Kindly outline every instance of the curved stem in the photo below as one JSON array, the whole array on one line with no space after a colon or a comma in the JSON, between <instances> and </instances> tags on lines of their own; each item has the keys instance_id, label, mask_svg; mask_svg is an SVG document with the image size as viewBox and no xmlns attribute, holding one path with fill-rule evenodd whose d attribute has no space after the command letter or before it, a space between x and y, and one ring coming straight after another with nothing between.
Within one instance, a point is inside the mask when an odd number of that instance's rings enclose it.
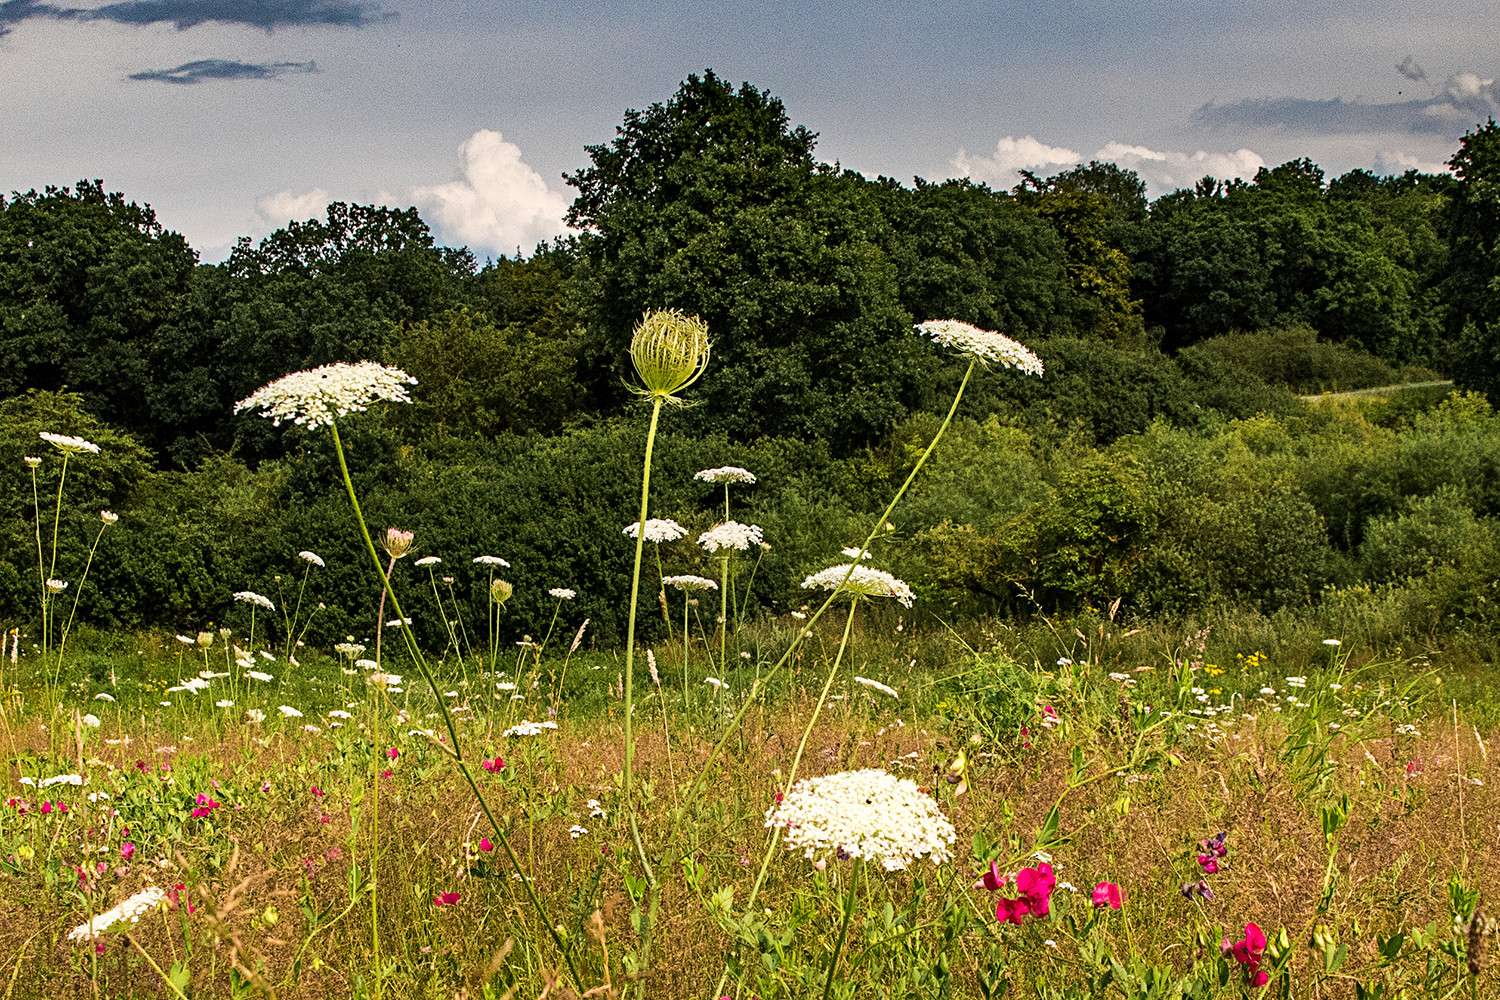
<instances>
[{"instance_id":1,"label":"curved stem","mask_svg":"<svg viewBox=\"0 0 1500 1000\"><path fill-rule=\"evenodd\" d=\"M92 561L106 526L102 522L99 531L87 557L86 565L75 592L75 598L69 616L61 633L58 654L57 670L53 677L56 685L60 673L67 637L74 619L81 595L81 591L89 573Z\"/></svg>"},{"instance_id":2,"label":"curved stem","mask_svg":"<svg viewBox=\"0 0 1500 1000\"><path fill-rule=\"evenodd\" d=\"M435 697L451 742L451 755L505 852L516 873L520 875L523 886L534 909L547 929L558 952L562 955L577 991L582 993L585 989L577 971L571 952L563 942L514 850L509 838L502 829L463 757L453 720L428 665L409 628L400 631L414 663ZM383 583L383 594L389 597L396 616L405 619L388 575L384 572L357 498L336 424L329 422L342 478L362 537L375 569Z\"/></svg>"}]
</instances>

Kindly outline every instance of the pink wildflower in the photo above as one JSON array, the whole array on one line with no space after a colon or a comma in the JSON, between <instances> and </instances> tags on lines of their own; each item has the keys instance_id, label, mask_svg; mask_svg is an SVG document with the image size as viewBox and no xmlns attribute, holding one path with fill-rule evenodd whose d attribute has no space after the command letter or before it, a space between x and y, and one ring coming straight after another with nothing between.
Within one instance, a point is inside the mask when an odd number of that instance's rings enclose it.
<instances>
[{"instance_id":1,"label":"pink wildflower","mask_svg":"<svg viewBox=\"0 0 1500 1000\"><path fill-rule=\"evenodd\" d=\"M1121 909L1122 905L1120 890L1118 884L1107 882L1099 882L1092 892L1092 903L1095 908L1102 908Z\"/></svg>"}]
</instances>

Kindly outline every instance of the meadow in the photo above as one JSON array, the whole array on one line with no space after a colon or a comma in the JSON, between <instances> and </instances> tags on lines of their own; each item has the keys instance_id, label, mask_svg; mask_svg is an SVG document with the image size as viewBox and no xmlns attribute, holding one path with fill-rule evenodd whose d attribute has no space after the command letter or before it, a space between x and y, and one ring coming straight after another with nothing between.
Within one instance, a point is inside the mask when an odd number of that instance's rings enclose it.
<instances>
[{"instance_id":1,"label":"meadow","mask_svg":"<svg viewBox=\"0 0 1500 1000\"><path fill-rule=\"evenodd\" d=\"M709 363L706 331L688 316L648 313L631 346L639 393L651 411L633 537L635 557L622 647L593 649L572 589L545 586L553 610L545 633L517 635L506 609L518 585L501 555L424 550L420 533L367 525L339 434L369 406L406 403L406 374L371 362L291 374L239 405L331 436L349 517L361 535L374 608L343 610L377 626L322 649L299 641L321 608L297 590L236 593L236 622L182 634L101 632L73 627L83 582L53 578L68 463L98 446L77 436L42 435L65 465L55 499L34 496L39 624L12 631L1 680L9 787L0 819L0 976L7 996L701 997L1482 996L1495 991L1488 896L1493 782L1487 755L1500 722L1487 673L1494 647L1477 632L1410 649L1328 602L1289 611L1221 610L1188 621L1122 617L1118 600L1074 612L945 620L913 609L912 588L879 566L890 518L941 444L970 378L1041 375L1038 359L1010 340L956 323L923 324L923 332L969 365L950 407L884 511L800 585L805 603L775 615L746 613L764 532L734 519L735 494L755 473L732 465L701 470L699 480L723 488L724 518L697 538L715 576L653 573L651 546L688 541L681 524L651 515L651 468L658 421ZM447 579L459 571L486 579L477 603ZM402 560L422 571L398 593L393 570ZM637 643L637 621L659 608L663 620ZM432 610L422 635L406 611Z\"/></svg>"}]
</instances>

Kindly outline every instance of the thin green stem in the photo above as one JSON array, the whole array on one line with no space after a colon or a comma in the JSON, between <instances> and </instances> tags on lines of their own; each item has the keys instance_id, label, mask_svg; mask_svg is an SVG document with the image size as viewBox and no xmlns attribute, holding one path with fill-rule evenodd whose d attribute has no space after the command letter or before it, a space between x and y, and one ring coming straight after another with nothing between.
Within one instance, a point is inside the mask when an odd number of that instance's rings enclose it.
<instances>
[{"instance_id":1,"label":"thin green stem","mask_svg":"<svg viewBox=\"0 0 1500 1000\"><path fill-rule=\"evenodd\" d=\"M97 547L107 525L102 523L87 557L86 565L75 592L75 598L69 616L61 633L57 656L57 667L54 677L54 685L58 682L67 638L80 600L83 586L87 579Z\"/></svg>"},{"instance_id":2,"label":"thin green stem","mask_svg":"<svg viewBox=\"0 0 1500 1000\"><path fill-rule=\"evenodd\" d=\"M823 993L823 1000L828 1000L833 982L846 939L854 908L859 877L862 871L863 858L858 856L854 860L848 896L846 901L838 940L832 958Z\"/></svg>"},{"instance_id":3,"label":"thin green stem","mask_svg":"<svg viewBox=\"0 0 1500 1000\"><path fill-rule=\"evenodd\" d=\"M639 834L633 790L634 779L633 700L633 660L640 577L649 501L649 489L654 445L663 399L660 394L653 397L653 408L646 441L637 529L627 630L627 642L624 677L624 735L625 739L623 789L632 837L648 879L648 892L656 893L656 880ZM648 920L642 924L639 933L641 941L641 965L645 966L652 933Z\"/></svg>"},{"instance_id":4,"label":"thin green stem","mask_svg":"<svg viewBox=\"0 0 1500 1000\"><path fill-rule=\"evenodd\" d=\"M582 994L585 988L579 975L571 952L566 946L536 893L531 879L524 870L507 836L493 813L462 753L453 720L428 665L409 628L400 631L414 663L435 697L451 742L450 754L521 881L533 908L547 929L556 949L563 957L576 990ZM405 620L398 599L390 582L388 574L384 572L357 498L336 424L329 422L343 481L362 537L375 569L383 584L383 594L388 596L397 617Z\"/></svg>"},{"instance_id":5,"label":"thin green stem","mask_svg":"<svg viewBox=\"0 0 1500 1000\"><path fill-rule=\"evenodd\" d=\"M48 595L46 585L47 575L45 571L41 528L39 496L35 466L32 466L31 474L34 498L35 522L35 534L37 547L42 629L42 651L44 664L47 644L47 633Z\"/></svg>"}]
</instances>

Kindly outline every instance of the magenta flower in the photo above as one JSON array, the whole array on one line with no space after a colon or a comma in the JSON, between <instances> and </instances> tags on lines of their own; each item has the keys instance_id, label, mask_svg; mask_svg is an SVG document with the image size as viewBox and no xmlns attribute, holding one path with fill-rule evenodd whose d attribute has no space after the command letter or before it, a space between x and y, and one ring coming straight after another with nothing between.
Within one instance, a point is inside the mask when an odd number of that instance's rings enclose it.
<instances>
[{"instance_id":1,"label":"magenta flower","mask_svg":"<svg viewBox=\"0 0 1500 1000\"><path fill-rule=\"evenodd\" d=\"M1038 916L1046 916L1049 912L1049 902L1056 883L1052 867L1049 863L1043 862L1034 868L1021 869L1017 874L1016 879L1018 894L1028 902L1032 913Z\"/></svg>"},{"instance_id":2,"label":"magenta flower","mask_svg":"<svg viewBox=\"0 0 1500 1000\"><path fill-rule=\"evenodd\" d=\"M506 765L503 759L498 757L488 760L483 760L481 764L482 768L491 773L497 773L503 769Z\"/></svg>"},{"instance_id":3,"label":"magenta flower","mask_svg":"<svg viewBox=\"0 0 1500 1000\"><path fill-rule=\"evenodd\" d=\"M1007 876L1001 874L996 863L992 861L988 870L983 875L980 881L974 884L974 888L982 887L991 892L1001 890L1007 882Z\"/></svg>"},{"instance_id":4,"label":"magenta flower","mask_svg":"<svg viewBox=\"0 0 1500 1000\"><path fill-rule=\"evenodd\" d=\"M49 814L52 810L52 803L48 801L44 801L41 805L39 811L43 814Z\"/></svg>"},{"instance_id":5,"label":"magenta flower","mask_svg":"<svg viewBox=\"0 0 1500 1000\"><path fill-rule=\"evenodd\" d=\"M131 842L126 842L121 845L120 854L124 860L129 861L133 856L136 851L136 846Z\"/></svg>"},{"instance_id":6,"label":"magenta flower","mask_svg":"<svg viewBox=\"0 0 1500 1000\"><path fill-rule=\"evenodd\" d=\"M1231 957L1244 968L1247 985L1254 987L1264 986L1268 981L1268 974L1259 968L1268 941L1264 933L1254 922L1245 924L1245 938L1231 944L1226 937L1221 944L1221 951L1226 958Z\"/></svg>"},{"instance_id":7,"label":"magenta flower","mask_svg":"<svg viewBox=\"0 0 1500 1000\"><path fill-rule=\"evenodd\" d=\"M433 898L433 904L436 906L453 905L458 903L461 898L460 894L456 892L444 892Z\"/></svg>"},{"instance_id":8,"label":"magenta flower","mask_svg":"<svg viewBox=\"0 0 1500 1000\"><path fill-rule=\"evenodd\" d=\"M400 757L399 749L392 747L387 750L387 754L388 758L394 760Z\"/></svg>"},{"instance_id":9,"label":"magenta flower","mask_svg":"<svg viewBox=\"0 0 1500 1000\"><path fill-rule=\"evenodd\" d=\"M1118 884L1107 882L1099 882L1092 892L1092 903L1095 908L1102 908L1121 909L1122 905L1120 890Z\"/></svg>"},{"instance_id":10,"label":"magenta flower","mask_svg":"<svg viewBox=\"0 0 1500 1000\"><path fill-rule=\"evenodd\" d=\"M312 785L311 790L312 794L316 797L321 797L325 794L316 785Z\"/></svg>"},{"instance_id":11,"label":"magenta flower","mask_svg":"<svg viewBox=\"0 0 1500 1000\"><path fill-rule=\"evenodd\" d=\"M1022 918L1030 913L1030 906L1025 898L1010 899L1002 896L997 902L996 915L997 922L1003 923L1013 923L1019 926L1022 922Z\"/></svg>"},{"instance_id":12,"label":"magenta flower","mask_svg":"<svg viewBox=\"0 0 1500 1000\"><path fill-rule=\"evenodd\" d=\"M487 852L493 850L493 844L486 838L482 838L479 844L480 851Z\"/></svg>"},{"instance_id":13,"label":"magenta flower","mask_svg":"<svg viewBox=\"0 0 1500 1000\"><path fill-rule=\"evenodd\" d=\"M1217 862L1212 856L1208 855L1200 854L1197 859L1205 874L1216 874L1219 870Z\"/></svg>"}]
</instances>

